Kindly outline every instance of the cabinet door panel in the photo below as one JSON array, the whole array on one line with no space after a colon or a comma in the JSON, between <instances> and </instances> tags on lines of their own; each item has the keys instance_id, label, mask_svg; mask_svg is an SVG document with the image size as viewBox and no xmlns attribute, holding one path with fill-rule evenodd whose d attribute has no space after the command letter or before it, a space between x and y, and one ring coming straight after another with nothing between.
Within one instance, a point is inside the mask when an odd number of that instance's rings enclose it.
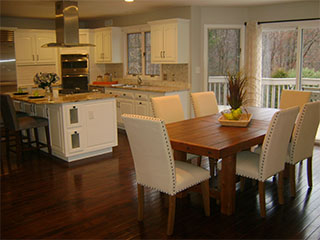
<instances>
[{"instance_id":1,"label":"cabinet door panel","mask_svg":"<svg viewBox=\"0 0 320 240\"><path fill-rule=\"evenodd\" d=\"M102 145L112 145L116 140L116 133L114 132L116 128L116 119L114 116L116 110L114 101L107 101L109 102L90 104L86 105L85 112L87 128L86 132L87 144L86 143L87 148L94 148L98 147L98 148Z\"/></svg>"},{"instance_id":2,"label":"cabinet door panel","mask_svg":"<svg viewBox=\"0 0 320 240\"><path fill-rule=\"evenodd\" d=\"M154 62L160 62L164 59L162 59L163 53L163 27L160 25L156 25L151 27L151 61Z\"/></svg>"},{"instance_id":3,"label":"cabinet door panel","mask_svg":"<svg viewBox=\"0 0 320 240\"><path fill-rule=\"evenodd\" d=\"M15 37L15 48L16 60L17 64L33 64L35 60L34 49L33 42L33 38L31 35L23 34L19 34L17 33Z\"/></svg>"},{"instance_id":4,"label":"cabinet door panel","mask_svg":"<svg viewBox=\"0 0 320 240\"><path fill-rule=\"evenodd\" d=\"M118 99L118 101L120 112L119 122L122 123L123 123L123 121L121 117L121 115L125 113L130 114L134 114L134 101L132 100L122 99Z\"/></svg>"},{"instance_id":5,"label":"cabinet door panel","mask_svg":"<svg viewBox=\"0 0 320 240\"><path fill-rule=\"evenodd\" d=\"M176 43L177 45L177 28L176 24L167 24L165 25L164 26L164 57L166 61L176 61L176 56L177 48Z\"/></svg>"},{"instance_id":6,"label":"cabinet door panel","mask_svg":"<svg viewBox=\"0 0 320 240\"><path fill-rule=\"evenodd\" d=\"M108 31L103 33L103 51L104 61L107 62L112 62L112 44L111 31Z\"/></svg>"},{"instance_id":7,"label":"cabinet door panel","mask_svg":"<svg viewBox=\"0 0 320 240\"><path fill-rule=\"evenodd\" d=\"M136 101L135 104L135 114L139 115L148 116L149 116L149 106L148 102L144 101Z\"/></svg>"},{"instance_id":8,"label":"cabinet door panel","mask_svg":"<svg viewBox=\"0 0 320 240\"><path fill-rule=\"evenodd\" d=\"M47 43L54 42L55 42L55 39L54 34L47 33L49 34L37 34L36 37L36 50L37 48L36 55L36 61L39 63L55 63L56 61L56 55L57 53L55 48L42 48L41 46Z\"/></svg>"},{"instance_id":9,"label":"cabinet door panel","mask_svg":"<svg viewBox=\"0 0 320 240\"><path fill-rule=\"evenodd\" d=\"M99 63L103 62L103 44L102 46L103 40L103 33L101 32L96 32L95 35L95 46L96 44L95 51L95 59L97 63Z\"/></svg>"}]
</instances>

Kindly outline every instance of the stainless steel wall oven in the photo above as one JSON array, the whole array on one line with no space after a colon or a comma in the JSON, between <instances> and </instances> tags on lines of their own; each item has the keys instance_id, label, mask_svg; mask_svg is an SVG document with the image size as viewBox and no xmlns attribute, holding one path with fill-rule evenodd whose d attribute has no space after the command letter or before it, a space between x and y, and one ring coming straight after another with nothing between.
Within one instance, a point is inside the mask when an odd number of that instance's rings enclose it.
<instances>
[{"instance_id":1,"label":"stainless steel wall oven","mask_svg":"<svg viewBox=\"0 0 320 240\"><path fill-rule=\"evenodd\" d=\"M62 54L61 57L61 62L62 82L62 86L64 90L79 89L83 91L88 91L89 73L89 58L88 54Z\"/></svg>"}]
</instances>

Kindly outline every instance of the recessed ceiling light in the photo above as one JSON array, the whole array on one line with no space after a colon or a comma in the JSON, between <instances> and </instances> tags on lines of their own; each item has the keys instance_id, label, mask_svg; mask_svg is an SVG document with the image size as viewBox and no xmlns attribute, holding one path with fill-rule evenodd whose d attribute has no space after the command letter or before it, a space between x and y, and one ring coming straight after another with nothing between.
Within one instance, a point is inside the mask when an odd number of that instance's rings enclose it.
<instances>
[{"instance_id":1,"label":"recessed ceiling light","mask_svg":"<svg viewBox=\"0 0 320 240\"><path fill-rule=\"evenodd\" d=\"M125 2L134 2L134 0L125 0Z\"/></svg>"}]
</instances>

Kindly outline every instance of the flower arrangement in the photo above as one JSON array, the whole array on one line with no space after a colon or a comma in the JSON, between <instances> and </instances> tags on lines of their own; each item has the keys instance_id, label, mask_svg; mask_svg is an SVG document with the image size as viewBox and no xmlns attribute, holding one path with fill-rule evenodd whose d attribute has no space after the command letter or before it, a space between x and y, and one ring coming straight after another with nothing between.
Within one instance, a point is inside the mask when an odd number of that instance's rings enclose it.
<instances>
[{"instance_id":1,"label":"flower arrangement","mask_svg":"<svg viewBox=\"0 0 320 240\"><path fill-rule=\"evenodd\" d=\"M33 79L35 84L39 85L37 86L44 89L47 87L51 88L51 84L52 84L60 80L60 79L56 73L45 73L39 72L41 73L36 73L36 74Z\"/></svg>"}]
</instances>

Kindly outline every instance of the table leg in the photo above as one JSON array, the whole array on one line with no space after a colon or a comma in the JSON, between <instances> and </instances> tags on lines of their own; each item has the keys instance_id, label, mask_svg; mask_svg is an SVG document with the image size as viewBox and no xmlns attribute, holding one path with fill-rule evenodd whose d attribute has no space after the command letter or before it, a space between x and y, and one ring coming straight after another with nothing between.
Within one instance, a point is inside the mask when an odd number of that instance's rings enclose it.
<instances>
[{"instance_id":1,"label":"table leg","mask_svg":"<svg viewBox=\"0 0 320 240\"><path fill-rule=\"evenodd\" d=\"M221 213L229 216L233 214L235 210L235 184L236 162L236 155L232 155L223 158L222 163L220 187L221 188L220 193L221 209Z\"/></svg>"},{"instance_id":2,"label":"table leg","mask_svg":"<svg viewBox=\"0 0 320 240\"><path fill-rule=\"evenodd\" d=\"M178 151L179 150L174 150L174 158L175 160L186 161L187 157L185 156L187 156L186 152Z\"/></svg>"}]
</instances>

